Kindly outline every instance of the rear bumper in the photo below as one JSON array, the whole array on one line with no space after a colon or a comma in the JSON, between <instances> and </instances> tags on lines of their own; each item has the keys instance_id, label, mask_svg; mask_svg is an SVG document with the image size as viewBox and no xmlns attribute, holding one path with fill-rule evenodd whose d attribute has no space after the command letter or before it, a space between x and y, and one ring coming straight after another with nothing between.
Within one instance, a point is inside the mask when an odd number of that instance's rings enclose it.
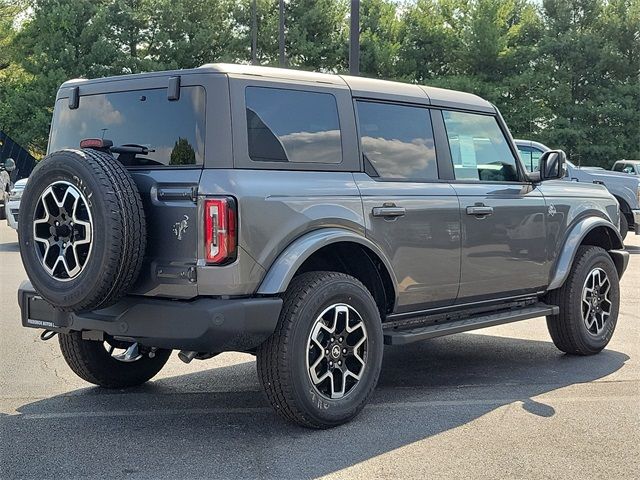
<instances>
[{"instance_id":1,"label":"rear bumper","mask_svg":"<svg viewBox=\"0 0 640 480\"><path fill-rule=\"evenodd\" d=\"M135 341L150 347L187 350L199 352L247 351L257 347L274 331L282 305L282 299L277 297L261 298L227 299L201 298L185 301L129 296L109 308L89 312L75 313L57 311L39 296L29 282L23 282L18 291L18 299L21 310L22 323L25 327L46 329L62 333L73 331L91 331L106 334L120 340Z\"/></svg>"}]
</instances>

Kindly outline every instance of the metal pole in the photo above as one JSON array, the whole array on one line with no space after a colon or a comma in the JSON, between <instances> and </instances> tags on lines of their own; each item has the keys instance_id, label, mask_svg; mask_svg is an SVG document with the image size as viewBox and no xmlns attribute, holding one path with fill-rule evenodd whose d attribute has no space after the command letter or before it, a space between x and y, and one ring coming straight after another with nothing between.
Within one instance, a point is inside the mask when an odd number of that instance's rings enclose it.
<instances>
[{"instance_id":1,"label":"metal pole","mask_svg":"<svg viewBox=\"0 0 640 480\"><path fill-rule=\"evenodd\" d=\"M350 29L349 67L349 71L351 75L359 75L360 48L359 29L359 8L360 4L359 0L351 0Z\"/></svg>"},{"instance_id":2,"label":"metal pole","mask_svg":"<svg viewBox=\"0 0 640 480\"><path fill-rule=\"evenodd\" d=\"M286 65L285 50L285 25L284 4L284 0L279 0L279 63L282 68Z\"/></svg>"},{"instance_id":3,"label":"metal pole","mask_svg":"<svg viewBox=\"0 0 640 480\"><path fill-rule=\"evenodd\" d=\"M252 0L252 33L251 56L251 62L253 65L257 65L257 9L256 0Z\"/></svg>"}]
</instances>

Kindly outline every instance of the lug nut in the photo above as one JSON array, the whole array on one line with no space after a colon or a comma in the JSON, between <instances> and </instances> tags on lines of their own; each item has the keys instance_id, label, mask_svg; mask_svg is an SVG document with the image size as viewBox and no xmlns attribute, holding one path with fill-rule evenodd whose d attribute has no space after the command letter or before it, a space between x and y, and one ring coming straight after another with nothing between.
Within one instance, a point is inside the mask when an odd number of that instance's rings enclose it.
<instances>
[{"instance_id":1,"label":"lug nut","mask_svg":"<svg viewBox=\"0 0 640 480\"><path fill-rule=\"evenodd\" d=\"M329 349L325 350L325 354L329 355L327 354L329 354L329 350L327 350Z\"/></svg>"},{"instance_id":2,"label":"lug nut","mask_svg":"<svg viewBox=\"0 0 640 480\"><path fill-rule=\"evenodd\" d=\"M343 337L339 337L339 342L342 343L343 341Z\"/></svg>"},{"instance_id":3,"label":"lug nut","mask_svg":"<svg viewBox=\"0 0 640 480\"><path fill-rule=\"evenodd\" d=\"M333 365L333 362L331 361L330 360L329 364L332 368Z\"/></svg>"},{"instance_id":4,"label":"lug nut","mask_svg":"<svg viewBox=\"0 0 640 480\"><path fill-rule=\"evenodd\" d=\"M331 343L334 343L335 342L335 338L332 337L331 339Z\"/></svg>"},{"instance_id":5,"label":"lug nut","mask_svg":"<svg viewBox=\"0 0 640 480\"><path fill-rule=\"evenodd\" d=\"M347 349L345 347L342 351L343 354L346 354L347 353Z\"/></svg>"},{"instance_id":6,"label":"lug nut","mask_svg":"<svg viewBox=\"0 0 640 480\"><path fill-rule=\"evenodd\" d=\"M342 365L342 361L338 361L338 365L341 366Z\"/></svg>"}]
</instances>

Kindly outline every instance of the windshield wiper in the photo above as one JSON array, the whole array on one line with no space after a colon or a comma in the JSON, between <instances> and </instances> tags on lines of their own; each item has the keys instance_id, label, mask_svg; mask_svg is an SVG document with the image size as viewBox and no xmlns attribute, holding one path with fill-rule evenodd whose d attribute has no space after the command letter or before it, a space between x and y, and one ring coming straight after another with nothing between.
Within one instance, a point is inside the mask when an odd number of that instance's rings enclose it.
<instances>
[{"instance_id":1,"label":"windshield wiper","mask_svg":"<svg viewBox=\"0 0 640 480\"><path fill-rule=\"evenodd\" d=\"M151 152L155 152L155 149L143 145L135 144L125 144L117 146L112 146L108 149L113 153L122 154L137 154L146 155Z\"/></svg>"}]
</instances>

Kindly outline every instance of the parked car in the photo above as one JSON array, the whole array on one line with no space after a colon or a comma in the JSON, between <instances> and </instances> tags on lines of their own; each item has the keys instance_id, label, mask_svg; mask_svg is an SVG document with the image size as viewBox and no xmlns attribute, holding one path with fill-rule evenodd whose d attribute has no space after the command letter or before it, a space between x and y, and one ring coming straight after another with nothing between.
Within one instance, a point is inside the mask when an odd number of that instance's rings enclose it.
<instances>
[{"instance_id":1,"label":"parked car","mask_svg":"<svg viewBox=\"0 0 640 480\"><path fill-rule=\"evenodd\" d=\"M63 357L81 379L107 388L141 385L160 371L174 348L182 360L206 359L229 350L256 354L258 375L270 403L282 417L308 427L327 428L352 420L365 405L378 381L385 344L397 345L545 315L552 340L561 351L579 355L597 354L608 344L617 323L620 298L619 280L629 260L618 231L618 203L602 185L562 182L565 153L553 150L540 155L540 171L526 174L504 120L493 105L473 94L362 78L249 66L213 64L198 69L65 82L57 93L47 157L36 166L22 196L19 230L20 253L29 279L18 290L23 326L42 329L45 340L57 332Z\"/></svg>"},{"instance_id":2,"label":"parked car","mask_svg":"<svg viewBox=\"0 0 640 480\"><path fill-rule=\"evenodd\" d=\"M567 169L565 180L576 182L602 184L613 194L620 206L620 231L623 241L629 231L634 231L636 235L640 234L640 178L631 177L625 173L613 172L598 168L586 167L578 167L567 160ZM524 164L528 171L536 171L540 156L551 149L545 145L534 141L516 139L515 142Z\"/></svg>"},{"instance_id":3,"label":"parked car","mask_svg":"<svg viewBox=\"0 0 640 480\"><path fill-rule=\"evenodd\" d=\"M6 202L5 207L6 219L9 226L17 231L18 225L19 211L22 194L29 178L17 180L9 192Z\"/></svg>"},{"instance_id":4,"label":"parked car","mask_svg":"<svg viewBox=\"0 0 640 480\"><path fill-rule=\"evenodd\" d=\"M621 161L616 161L612 167L612 171L621 172L638 176L640 176L640 160L619 160Z\"/></svg>"},{"instance_id":5,"label":"parked car","mask_svg":"<svg viewBox=\"0 0 640 480\"><path fill-rule=\"evenodd\" d=\"M9 191L11 187L11 181L10 174L15 168L15 163L12 158L8 158L0 161L0 220L4 220L6 217L6 204L8 196Z\"/></svg>"}]
</instances>

